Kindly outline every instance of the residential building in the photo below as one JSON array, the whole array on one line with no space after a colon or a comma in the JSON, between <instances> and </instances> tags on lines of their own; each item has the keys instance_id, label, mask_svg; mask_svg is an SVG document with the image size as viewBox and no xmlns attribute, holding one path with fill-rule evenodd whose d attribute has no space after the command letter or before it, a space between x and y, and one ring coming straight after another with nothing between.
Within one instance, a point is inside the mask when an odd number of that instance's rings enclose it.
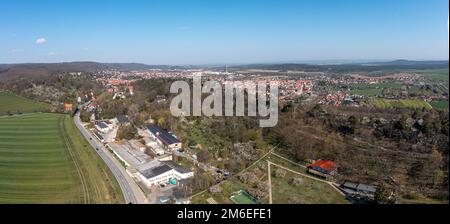
<instances>
[{"instance_id":1,"label":"residential building","mask_svg":"<svg viewBox=\"0 0 450 224\"><path fill-rule=\"evenodd\" d=\"M308 173L327 179L333 177L337 172L337 165L332 161L326 160L322 160L322 159L316 161L308 167Z\"/></svg>"},{"instance_id":2,"label":"residential building","mask_svg":"<svg viewBox=\"0 0 450 224\"><path fill-rule=\"evenodd\" d=\"M121 125L128 125L130 122L128 116L124 115L118 115L116 118L118 124Z\"/></svg>"}]
</instances>

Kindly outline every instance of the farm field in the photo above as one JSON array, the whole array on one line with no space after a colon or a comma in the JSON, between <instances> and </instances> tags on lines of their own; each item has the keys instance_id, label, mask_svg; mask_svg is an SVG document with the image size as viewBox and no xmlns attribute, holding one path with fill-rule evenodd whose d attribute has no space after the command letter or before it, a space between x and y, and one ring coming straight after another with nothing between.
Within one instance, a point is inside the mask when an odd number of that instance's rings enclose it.
<instances>
[{"instance_id":1,"label":"farm field","mask_svg":"<svg viewBox=\"0 0 450 224\"><path fill-rule=\"evenodd\" d=\"M100 203L125 203L119 186L106 166L90 147L75 127L70 116L58 114L34 114L0 117L0 203L13 204L19 203L30 204L77 204Z\"/></svg>"},{"instance_id":2,"label":"farm field","mask_svg":"<svg viewBox=\"0 0 450 224\"><path fill-rule=\"evenodd\" d=\"M432 106L428 103L422 100L408 100L406 99L398 100L378 99L373 99L372 103L376 108L383 109L390 109L399 108L397 109L404 108L415 108L422 109L420 108L432 109Z\"/></svg>"},{"instance_id":3,"label":"farm field","mask_svg":"<svg viewBox=\"0 0 450 224\"><path fill-rule=\"evenodd\" d=\"M448 87L449 77L449 70L447 69L433 69L429 70L418 70L417 72L420 74L433 81L441 81L446 82L446 83Z\"/></svg>"},{"instance_id":4,"label":"farm field","mask_svg":"<svg viewBox=\"0 0 450 224\"><path fill-rule=\"evenodd\" d=\"M392 82L393 83L388 83L368 84L362 84L364 83L357 84L353 84L349 86L350 90L351 90L351 94L363 95L370 96L375 96L379 95L383 93L383 90L391 92L401 92L402 86L404 86L400 83Z\"/></svg>"},{"instance_id":5,"label":"farm field","mask_svg":"<svg viewBox=\"0 0 450 224\"><path fill-rule=\"evenodd\" d=\"M13 94L14 93L4 92L0 91L0 116L5 115L9 113L13 113L14 114L19 112L21 113L25 113L42 112L48 110L49 106L49 105L44 103L38 102Z\"/></svg>"},{"instance_id":6,"label":"farm field","mask_svg":"<svg viewBox=\"0 0 450 224\"><path fill-rule=\"evenodd\" d=\"M421 88L417 86L409 86L408 91L410 96L440 96L444 93L442 91L436 90L436 92L433 92L433 90Z\"/></svg>"},{"instance_id":7,"label":"farm field","mask_svg":"<svg viewBox=\"0 0 450 224\"><path fill-rule=\"evenodd\" d=\"M441 101L435 101L431 102L431 105L434 109L441 110L449 109L449 101L447 100L443 100Z\"/></svg>"}]
</instances>

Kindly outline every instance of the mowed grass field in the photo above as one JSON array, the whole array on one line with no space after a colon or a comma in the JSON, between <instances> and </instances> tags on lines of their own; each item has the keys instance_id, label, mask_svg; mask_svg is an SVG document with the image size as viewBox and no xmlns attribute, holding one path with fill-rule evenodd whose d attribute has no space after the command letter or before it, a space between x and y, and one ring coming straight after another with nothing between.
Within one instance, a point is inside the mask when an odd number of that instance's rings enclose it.
<instances>
[{"instance_id":1,"label":"mowed grass field","mask_svg":"<svg viewBox=\"0 0 450 224\"><path fill-rule=\"evenodd\" d=\"M432 106L428 103L422 100L409 100L405 99L399 100L377 99L374 99L373 98L372 103L376 108L383 109L405 108L410 108L414 109L415 108L420 109L424 108L432 110Z\"/></svg>"},{"instance_id":2,"label":"mowed grass field","mask_svg":"<svg viewBox=\"0 0 450 224\"><path fill-rule=\"evenodd\" d=\"M14 93L4 92L0 91L0 116L5 115L9 113L14 114L21 113L25 113L42 112L48 110L49 106L49 105L44 103L38 102L13 94Z\"/></svg>"},{"instance_id":3,"label":"mowed grass field","mask_svg":"<svg viewBox=\"0 0 450 224\"><path fill-rule=\"evenodd\" d=\"M16 116L6 116L0 117L0 203L14 204L18 203L33 204L70 204L105 203L125 203L119 187L109 170L77 130L70 116L59 114L48 114L36 113Z\"/></svg>"}]
</instances>

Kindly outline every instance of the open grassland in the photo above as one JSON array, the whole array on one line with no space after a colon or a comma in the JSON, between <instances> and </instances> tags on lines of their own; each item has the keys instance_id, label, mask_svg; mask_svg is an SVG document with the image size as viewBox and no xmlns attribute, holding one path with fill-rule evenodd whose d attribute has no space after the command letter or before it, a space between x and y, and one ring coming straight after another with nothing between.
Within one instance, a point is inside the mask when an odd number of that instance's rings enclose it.
<instances>
[{"instance_id":1,"label":"open grassland","mask_svg":"<svg viewBox=\"0 0 450 224\"><path fill-rule=\"evenodd\" d=\"M272 177L272 181L273 201L274 204L284 204L288 203L303 204L350 204L347 200L328 184L307 178L291 172L287 172L286 176L282 177ZM297 178L302 182L297 186L291 185L291 180Z\"/></svg>"},{"instance_id":2,"label":"open grassland","mask_svg":"<svg viewBox=\"0 0 450 224\"><path fill-rule=\"evenodd\" d=\"M41 112L46 111L49 109L49 105L44 103L37 102L14 94L13 93L5 92L0 91L0 116L5 115L11 113L11 114L24 113Z\"/></svg>"},{"instance_id":3,"label":"open grassland","mask_svg":"<svg viewBox=\"0 0 450 224\"><path fill-rule=\"evenodd\" d=\"M108 169L76 129L70 116L57 114L28 114L18 116L0 117L0 203L47 203L51 204L58 203L64 204L69 203L75 204L84 203L124 203L123 197L117 183Z\"/></svg>"},{"instance_id":4,"label":"open grassland","mask_svg":"<svg viewBox=\"0 0 450 224\"><path fill-rule=\"evenodd\" d=\"M377 99L373 99L372 104L377 108L382 109L409 108L413 109L415 108L420 109L424 108L428 109L432 109L432 106L428 103L422 100L409 100L405 99L399 100Z\"/></svg>"}]
</instances>

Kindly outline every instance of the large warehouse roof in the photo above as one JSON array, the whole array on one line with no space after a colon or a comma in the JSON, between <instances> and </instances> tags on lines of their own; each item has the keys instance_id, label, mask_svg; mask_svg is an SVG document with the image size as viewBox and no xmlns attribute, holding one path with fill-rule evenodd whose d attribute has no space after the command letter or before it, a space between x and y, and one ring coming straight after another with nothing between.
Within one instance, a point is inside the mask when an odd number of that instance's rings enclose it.
<instances>
[{"instance_id":1,"label":"large warehouse roof","mask_svg":"<svg viewBox=\"0 0 450 224\"><path fill-rule=\"evenodd\" d=\"M148 130L161 141L168 145L171 145L176 143L180 143L180 141L171 134L166 131L158 126L156 125L150 125L149 127L148 125Z\"/></svg>"}]
</instances>

